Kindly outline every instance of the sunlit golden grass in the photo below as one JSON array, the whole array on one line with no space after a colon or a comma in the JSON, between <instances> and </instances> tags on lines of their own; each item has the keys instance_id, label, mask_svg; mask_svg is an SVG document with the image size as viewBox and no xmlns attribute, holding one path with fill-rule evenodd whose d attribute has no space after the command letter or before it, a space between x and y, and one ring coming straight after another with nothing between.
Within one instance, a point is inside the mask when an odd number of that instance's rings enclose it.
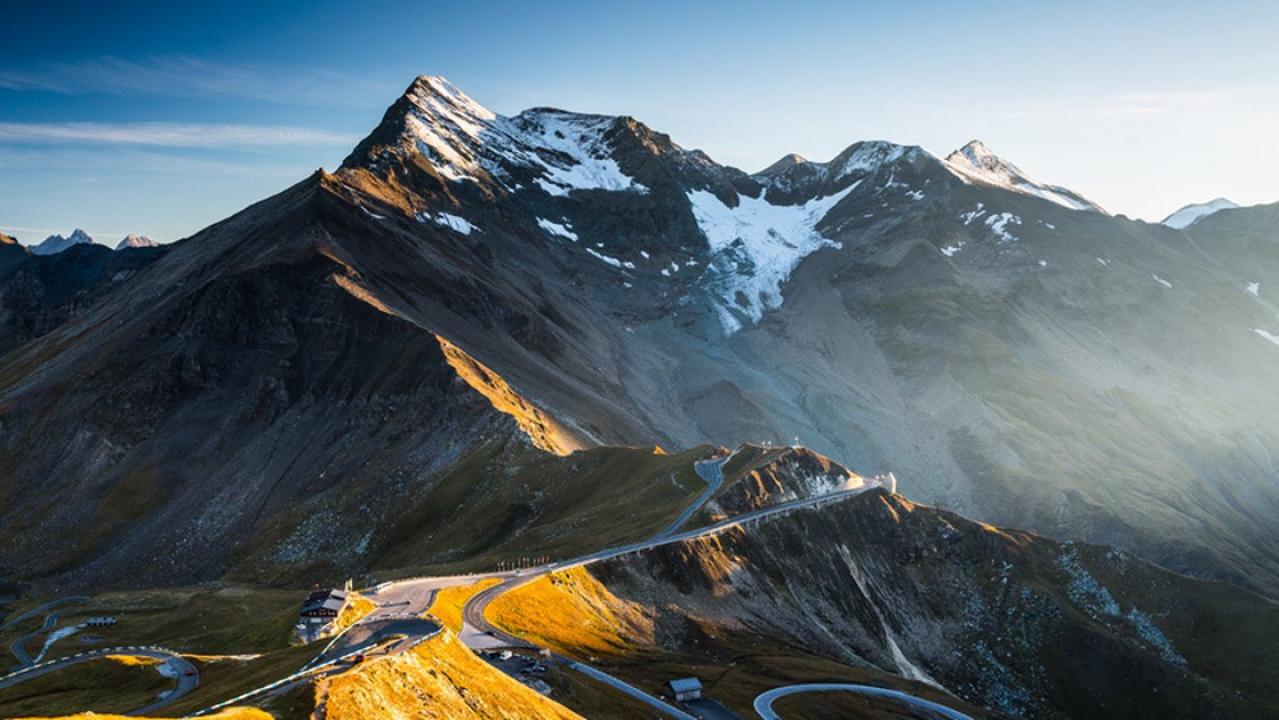
<instances>
[{"instance_id":1,"label":"sunlit golden grass","mask_svg":"<svg viewBox=\"0 0 1279 720\"><path fill-rule=\"evenodd\" d=\"M271 715L255 708L229 708L214 714L202 716L208 720L273 720ZM91 712L70 715L48 716L30 716L35 717L54 718L54 720L139 720L139 716L129 716L105 714L99 714ZM156 720L162 716L147 716ZM13 720L28 720L25 718L16 718ZM145 716L140 720L146 720Z\"/></svg>"},{"instance_id":2,"label":"sunlit golden grass","mask_svg":"<svg viewBox=\"0 0 1279 720\"><path fill-rule=\"evenodd\" d=\"M109 655L105 658L128 666L150 666L159 665L162 661L156 657L121 654L119 655Z\"/></svg>"},{"instance_id":3,"label":"sunlit golden grass","mask_svg":"<svg viewBox=\"0 0 1279 720\"><path fill-rule=\"evenodd\" d=\"M451 631L447 631L405 653L370 661L351 671L334 677L329 682L327 706L328 720L365 720L369 718L502 718L540 720L556 720L581 717L507 676L478 658L458 642Z\"/></svg>"},{"instance_id":4,"label":"sunlit golden grass","mask_svg":"<svg viewBox=\"0 0 1279 720\"><path fill-rule=\"evenodd\" d=\"M373 611L377 609L377 605L371 600L357 592L351 592L334 622L334 634L338 633L357 623Z\"/></svg>"},{"instance_id":5,"label":"sunlit golden grass","mask_svg":"<svg viewBox=\"0 0 1279 720\"><path fill-rule=\"evenodd\" d=\"M445 338L437 336L441 348L448 363L466 383L490 401L495 409L512 417L536 447L557 455L567 455L576 450L582 449L586 446L558 421L515 392L501 376Z\"/></svg>"},{"instance_id":6,"label":"sunlit golden grass","mask_svg":"<svg viewBox=\"0 0 1279 720\"><path fill-rule=\"evenodd\" d=\"M487 609L487 619L508 632L570 655L622 655L652 644L654 633L653 619L638 605L616 597L584 568L579 567L557 572L505 593L493 601Z\"/></svg>"},{"instance_id":7,"label":"sunlit golden grass","mask_svg":"<svg viewBox=\"0 0 1279 720\"><path fill-rule=\"evenodd\" d=\"M462 625L462 609L470 598L487 588L500 583L501 579L493 578L488 578L472 584L442 589L437 593L435 601L430 610L430 614L441 622L443 626L455 633L459 633Z\"/></svg>"}]
</instances>

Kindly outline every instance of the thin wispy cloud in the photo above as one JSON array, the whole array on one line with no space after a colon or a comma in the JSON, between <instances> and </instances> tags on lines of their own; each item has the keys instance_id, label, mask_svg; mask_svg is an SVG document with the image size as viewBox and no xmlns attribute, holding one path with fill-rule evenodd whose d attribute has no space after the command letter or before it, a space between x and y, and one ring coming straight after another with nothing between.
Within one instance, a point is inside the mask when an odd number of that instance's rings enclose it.
<instances>
[{"instance_id":1,"label":"thin wispy cloud","mask_svg":"<svg viewBox=\"0 0 1279 720\"><path fill-rule=\"evenodd\" d=\"M292 145L351 145L359 139L351 135L301 127L187 123L114 123L74 122L70 123L0 123L0 143L140 145L193 148L225 148Z\"/></svg>"},{"instance_id":2,"label":"thin wispy cloud","mask_svg":"<svg viewBox=\"0 0 1279 720\"><path fill-rule=\"evenodd\" d=\"M287 65L240 65L216 63L185 55L165 55L136 60L107 56L73 62L51 63L25 68L0 69L0 89L14 91L39 91L69 94L155 95L177 97L240 97L280 104L327 106L366 106L379 103L394 90L385 83L338 71Z\"/></svg>"},{"instance_id":3,"label":"thin wispy cloud","mask_svg":"<svg viewBox=\"0 0 1279 720\"><path fill-rule=\"evenodd\" d=\"M277 158L264 161L261 157L225 159L193 156L180 150L136 145L68 145L60 146L0 144L0 167L27 172L56 172L66 176L79 177L79 182L94 182L104 177L184 175L262 177L286 180L299 178L314 169L314 163ZM339 158L346 146L331 155Z\"/></svg>"},{"instance_id":4,"label":"thin wispy cloud","mask_svg":"<svg viewBox=\"0 0 1279 720\"><path fill-rule=\"evenodd\" d=\"M1190 109L1198 111L1213 108L1227 108L1256 99L1259 92L1247 89L1229 89L1197 92L1159 92L1122 94L1096 97L1070 98L995 109L994 114L1005 117L1037 119L1068 116L1079 117L1132 117L1165 115L1184 112Z\"/></svg>"}]
</instances>

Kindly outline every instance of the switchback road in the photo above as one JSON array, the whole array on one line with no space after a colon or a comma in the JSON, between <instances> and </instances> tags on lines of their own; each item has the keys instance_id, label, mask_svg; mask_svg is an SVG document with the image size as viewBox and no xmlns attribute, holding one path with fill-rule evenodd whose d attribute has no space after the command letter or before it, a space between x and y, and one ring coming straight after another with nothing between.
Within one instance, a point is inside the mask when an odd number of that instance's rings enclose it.
<instances>
[{"instance_id":1,"label":"switchback road","mask_svg":"<svg viewBox=\"0 0 1279 720\"><path fill-rule=\"evenodd\" d=\"M131 714L147 714L166 706L195 689L199 684L199 675L195 666L179 654L169 650L152 646L124 646L91 650L33 665L0 678L0 688L12 686L73 665L103 658L109 655L128 655L154 658L161 661L167 668L166 674L175 678L176 684L173 690L163 693L152 703L134 710Z\"/></svg>"},{"instance_id":2,"label":"switchback road","mask_svg":"<svg viewBox=\"0 0 1279 720\"><path fill-rule=\"evenodd\" d=\"M756 712L763 720L783 720L780 716L772 710L772 703L782 697L794 694L817 692L851 692L869 696L890 699L916 709L952 720L973 720L970 716L943 705L916 697L900 691L864 685L836 683L811 683L786 686L766 691L755 698L753 705Z\"/></svg>"}]
</instances>

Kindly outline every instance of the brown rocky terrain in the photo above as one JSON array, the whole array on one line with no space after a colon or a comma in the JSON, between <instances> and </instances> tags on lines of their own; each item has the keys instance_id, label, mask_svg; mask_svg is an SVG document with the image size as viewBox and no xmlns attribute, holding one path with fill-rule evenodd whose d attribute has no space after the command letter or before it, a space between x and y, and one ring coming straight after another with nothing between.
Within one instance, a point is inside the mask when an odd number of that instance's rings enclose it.
<instances>
[{"instance_id":1,"label":"brown rocky terrain","mask_svg":"<svg viewBox=\"0 0 1279 720\"><path fill-rule=\"evenodd\" d=\"M1186 578L1106 547L1056 542L1025 532L1002 530L875 490L835 505L795 512L715 535L561 572L509 593L491 607L491 617L505 627L574 656L598 658L624 678L654 683L695 666L709 682L710 696L737 700L739 712L747 713L755 691L750 673L733 669L776 656L830 664L819 672L790 676L790 681L866 682L871 672L913 679L915 695L945 689L937 698L958 707L955 697L1008 717L1254 718L1276 713L1274 665L1279 605L1226 585Z\"/></svg>"}]
</instances>

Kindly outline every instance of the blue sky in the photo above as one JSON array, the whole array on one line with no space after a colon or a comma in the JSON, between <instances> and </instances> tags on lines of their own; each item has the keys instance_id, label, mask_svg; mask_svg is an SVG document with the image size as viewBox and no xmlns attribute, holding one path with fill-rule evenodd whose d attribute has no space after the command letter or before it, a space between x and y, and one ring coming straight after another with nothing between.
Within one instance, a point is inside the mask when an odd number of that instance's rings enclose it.
<instances>
[{"instance_id":1,"label":"blue sky","mask_svg":"<svg viewBox=\"0 0 1279 720\"><path fill-rule=\"evenodd\" d=\"M117 3L11 3L6 6L0 61L0 226L27 243L80 226L107 242L133 231L167 241L185 236L303 177L317 167L334 168L416 74L441 74L491 109L507 115L535 105L631 115L718 160L754 172L789 151L824 161L855 140L878 138L919 145L941 155L975 137L1037 179L1069 186L1116 212L1157 220L1180 205L1223 195L1245 204L1279 201L1279 52L1275 48L1279 3L1269 2L1005 2L549 2L347 2Z\"/></svg>"}]
</instances>

